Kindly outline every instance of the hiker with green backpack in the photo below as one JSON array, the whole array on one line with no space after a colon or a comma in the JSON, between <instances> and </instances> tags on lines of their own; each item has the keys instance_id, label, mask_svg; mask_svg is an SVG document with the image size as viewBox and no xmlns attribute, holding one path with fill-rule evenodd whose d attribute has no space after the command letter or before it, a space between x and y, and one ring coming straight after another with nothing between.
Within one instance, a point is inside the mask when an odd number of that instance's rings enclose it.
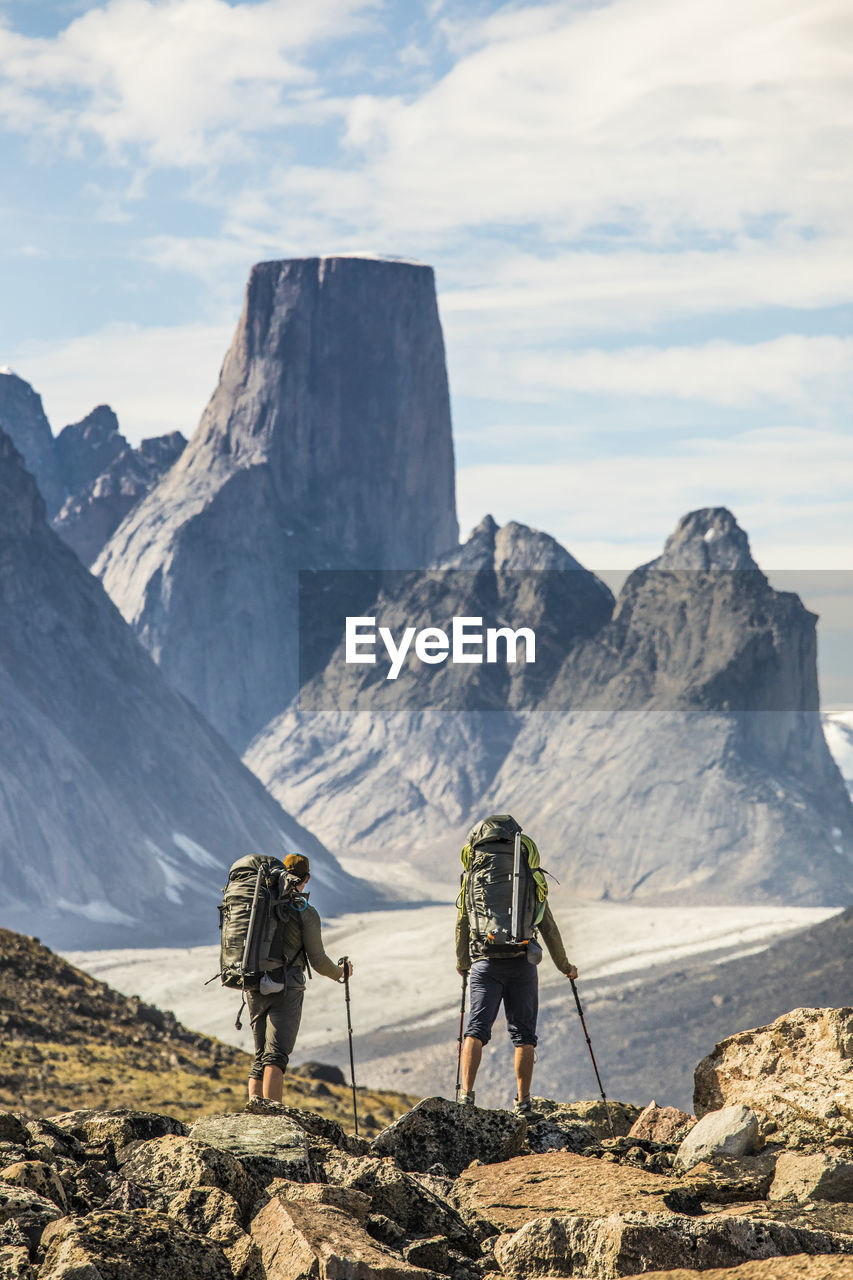
<instances>
[{"instance_id":1,"label":"hiker with green backpack","mask_svg":"<svg viewBox=\"0 0 853 1280\"><path fill-rule=\"evenodd\" d=\"M500 1006L504 1005L509 1035L515 1047L516 1112L531 1118L530 1090L534 1063L538 1009L538 964L543 954L536 935L540 933L558 970L573 981L578 971L568 960L558 928L547 902L548 889L537 846L511 815L491 815L473 827L460 857L464 868L456 929L457 970L470 985L470 1012L461 1041L458 1103L474 1105L474 1085L484 1045L488 1043Z\"/></svg>"},{"instance_id":2,"label":"hiker with green backpack","mask_svg":"<svg viewBox=\"0 0 853 1280\"><path fill-rule=\"evenodd\" d=\"M281 859L262 855L248 855L232 865L220 908L221 945L219 978L224 986L241 989L248 1007L256 1054L247 1081L249 1097L281 1102L284 1074L298 1034L306 981L312 969L337 982L347 982L353 971L352 961L336 963L324 952L320 916L309 902L306 887L311 874L308 857L293 853Z\"/></svg>"}]
</instances>

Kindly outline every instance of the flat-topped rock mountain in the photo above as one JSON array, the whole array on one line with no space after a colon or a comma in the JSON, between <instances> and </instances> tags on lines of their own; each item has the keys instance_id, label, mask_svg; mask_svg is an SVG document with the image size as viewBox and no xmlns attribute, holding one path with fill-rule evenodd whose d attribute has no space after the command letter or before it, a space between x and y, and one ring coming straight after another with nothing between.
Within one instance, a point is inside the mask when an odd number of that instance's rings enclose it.
<instances>
[{"instance_id":1,"label":"flat-topped rock mountain","mask_svg":"<svg viewBox=\"0 0 853 1280\"><path fill-rule=\"evenodd\" d=\"M0 433L0 882L3 886L0 923L33 932L63 946L149 945L180 940L188 944L215 939L219 895L229 864L248 849L270 852L306 851L312 858L315 884L327 908L375 900L371 889L345 876L330 853L277 805L218 735L168 683L122 619L100 584L47 525L43 500L10 439Z\"/></svg>"},{"instance_id":2,"label":"flat-topped rock mountain","mask_svg":"<svg viewBox=\"0 0 853 1280\"><path fill-rule=\"evenodd\" d=\"M544 639L535 668L444 666L427 671L411 656L394 682L386 680L387 664L347 669L338 652L301 692L300 700L253 742L245 759L279 799L352 857L418 862L413 825L434 852L433 874L445 883L453 879L465 830L484 812L511 812L533 833L549 868L579 897L668 901L752 901L845 905L853 896L853 807L821 729L817 683L815 618L793 594L774 591L751 557L747 536L727 510L713 507L686 515L658 560L631 573L616 600L551 539L514 525L498 532L486 521L463 547L428 573L397 584L399 597L380 596L365 614L388 620L396 635L404 619L417 626L428 611L443 626L457 613L532 620ZM513 545L515 576L500 568L499 545ZM444 564L473 566L468 573L441 573Z\"/></svg>"},{"instance_id":3,"label":"flat-topped rock mountain","mask_svg":"<svg viewBox=\"0 0 853 1280\"><path fill-rule=\"evenodd\" d=\"M297 689L297 594L299 570L328 568L378 570L423 567L457 544L453 449L443 343L431 269L407 263L342 257L261 263L252 269L240 320L216 390L181 460L117 530L95 566L109 593L170 680L240 749L289 702Z\"/></svg>"}]
</instances>

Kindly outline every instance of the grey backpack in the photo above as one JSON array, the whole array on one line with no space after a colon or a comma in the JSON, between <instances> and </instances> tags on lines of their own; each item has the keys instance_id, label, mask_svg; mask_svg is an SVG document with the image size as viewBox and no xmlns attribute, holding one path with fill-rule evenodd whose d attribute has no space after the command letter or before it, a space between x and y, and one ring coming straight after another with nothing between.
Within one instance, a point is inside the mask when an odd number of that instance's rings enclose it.
<instances>
[{"instance_id":1,"label":"grey backpack","mask_svg":"<svg viewBox=\"0 0 853 1280\"><path fill-rule=\"evenodd\" d=\"M235 988L257 989L264 974L280 969L295 958L283 955L282 922L305 909L306 900L297 890L298 880L286 870L282 861L274 856L248 855L235 862L231 867L220 907L220 979L223 986Z\"/></svg>"},{"instance_id":2,"label":"grey backpack","mask_svg":"<svg viewBox=\"0 0 853 1280\"><path fill-rule=\"evenodd\" d=\"M464 866L463 893L473 952L480 955L506 957L522 954L531 940L535 940L536 930L544 910L544 893L540 894L539 885L545 883L543 874L534 875L534 868L538 870L539 856L535 844L522 834L522 828L511 815L491 815L474 827L462 852L462 861Z\"/></svg>"}]
</instances>

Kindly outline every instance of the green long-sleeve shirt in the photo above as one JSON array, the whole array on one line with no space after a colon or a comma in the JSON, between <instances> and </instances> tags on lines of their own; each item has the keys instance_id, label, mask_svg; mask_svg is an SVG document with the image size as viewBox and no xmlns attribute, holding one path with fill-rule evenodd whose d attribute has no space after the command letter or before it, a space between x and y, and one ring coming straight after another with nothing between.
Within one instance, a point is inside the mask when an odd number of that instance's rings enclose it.
<instances>
[{"instance_id":1,"label":"green long-sleeve shirt","mask_svg":"<svg viewBox=\"0 0 853 1280\"><path fill-rule=\"evenodd\" d=\"M571 966L566 954L560 932L549 906L546 901L543 918L538 928L556 968L562 973L566 974ZM470 934L469 923L463 897L456 924L456 948L457 970L468 970L471 965Z\"/></svg>"},{"instance_id":2,"label":"green long-sleeve shirt","mask_svg":"<svg viewBox=\"0 0 853 1280\"><path fill-rule=\"evenodd\" d=\"M336 981L341 977L341 967L327 955L323 946L321 920L315 908L310 904L297 916L295 912L282 926L283 954L290 962L299 957L300 961L303 946L312 970Z\"/></svg>"}]
</instances>

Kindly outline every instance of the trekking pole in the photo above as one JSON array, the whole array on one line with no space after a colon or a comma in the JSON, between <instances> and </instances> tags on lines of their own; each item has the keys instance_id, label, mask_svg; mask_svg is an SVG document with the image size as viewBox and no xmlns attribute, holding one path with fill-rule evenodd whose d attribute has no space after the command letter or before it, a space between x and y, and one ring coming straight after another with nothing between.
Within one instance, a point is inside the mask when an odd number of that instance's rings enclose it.
<instances>
[{"instance_id":1,"label":"trekking pole","mask_svg":"<svg viewBox=\"0 0 853 1280\"><path fill-rule=\"evenodd\" d=\"M344 972L344 979L349 1049L351 1072L352 1092L354 1119L354 1132L358 1137L358 1122L356 1088L353 1049L353 1034L352 1030L349 979L349 964L348 957L344 956L338 962Z\"/></svg>"},{"instance_id":2,"label":"trekking pole","mask_svg":"<svg viewBox=\"0 0 853 1280\"><path fill-rule=\"evenodd\" d=\"M468 976L467 970L462 973L462 992L458 1041L457 1064L456 1087L456 1100L458 1104L461 1083L461 1062L463 1039L463 1030L465 1013Z\"/></svg>"},{"instance_id":3,"label":"trekking pole","mask_svg":"<svg viewBox=\"0 0 853 1280\"><path fill-rule=\"evenodd\" d=\"M611 1137L615 1139L615 1135L609 1105L601 1079L594 1054L589 1034L586 1025L583 1011L574 978L570 980L575 1001L593 1065L596 1077L604 1103Z\"/></svg>"}]
</instances>

